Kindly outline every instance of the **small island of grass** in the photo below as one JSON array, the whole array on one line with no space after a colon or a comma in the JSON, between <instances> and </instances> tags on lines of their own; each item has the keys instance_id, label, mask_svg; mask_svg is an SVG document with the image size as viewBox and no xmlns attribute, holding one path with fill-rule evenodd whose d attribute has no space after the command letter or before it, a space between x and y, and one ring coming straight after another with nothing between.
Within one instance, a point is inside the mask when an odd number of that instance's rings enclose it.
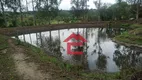
<instances>
[{"instance_id":1,"label":"small island of grass","mask_svg":"<svg viewBox=\"0 0 142 80\"><path fill-rule=\"evenodd\" d=\"M120 42L125 44L129 43L128 44L136 46L141 47L142 43L142 25L138 24L134 24L132 25L128 28L132 28L131 29L127 31L122 34L117 36L113 39L115 39L115 41Z\"/></svg>"}]
</instances>

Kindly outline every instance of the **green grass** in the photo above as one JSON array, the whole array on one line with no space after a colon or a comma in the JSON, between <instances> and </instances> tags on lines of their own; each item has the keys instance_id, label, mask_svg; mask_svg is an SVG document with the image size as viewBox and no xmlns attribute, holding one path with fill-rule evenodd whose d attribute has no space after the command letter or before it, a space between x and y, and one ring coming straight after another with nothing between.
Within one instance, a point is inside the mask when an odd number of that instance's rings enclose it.
<instances>
[{"instance_id":1,"label":"green grass","mask_svg":"<svg viewBox=\"0 0 142 80\"><path fill-rule=\"evenodd\" d=\"M86 73L81 73L82 76L87 77L94 78L92 79L99 80L112 80L121 79L120 73L88 73L90 74Z\"/></svg>"},{"instance_id":2,"label":"green grass","mask_svg":"<svg viewBox=\"0 0 142 80\"><path fill-rule=\"evenodd\" d=\"M142 28L142 25L140 24L132 24L134 25L130 25L130 28L134 29L138 28Z\"/></svg>"},{"instance_id":3,"label":"green grass","mask_svg":"<svg viewBox=\"0 0 142 80\"><path fill-rule=\"evenodd\" d=\"M0 50L2 50L8 47L7 39L8 39L6 36L0 35Z\"/></svg>"},{"instance_id":4,"label":"green grass","mask_svg":"<svg viewBox=\"0 0 142 80\"><path fill-rule=\"evenodd\" d=\"M19 41L15 41L15 45L16 44L23 47L23 48L27 50L26 51L25 53L31 58L29 58L30 60L28 61L34 61L40 64L43 64L41 65L45 67L44 68L43 70L51 69L51 68L55 70L56 71L57 71L58 76L68 76L68 78L73 78L70 80L118 80L116 79L123 80L127 80L128 76L130 77L133 72L128 72L132 69L125 71L123 69L123 72L113 73L97 72L91 73L93 72L87 72L83 71L83 67L79 66L75 66L64 62L55 57L49 56L42 50L41 49L31 45L30 44L21 42L19 44ZM142 41L140 36L134 36L133 32L137 31L137 32L141 32L141 29L136 29L133 31L126 32L121 35L117 37L116 38L128 41L132 42L128 39L133 38L134 40L136 39L140 39L140 41ZM64 77L61 79L58 80L66 80L65 78L67 77ZM79 77L79 79L76 79L76 77ZM130 33L131 35L131 36L129 35ZM138 34L140 33L136 33Z\"/></svg>"},{"instance_id":5,"label":"green grass","mask_svg":"<svg viewBox=\"0 0 142 80\"><path fill-rule=\"evenodd\" d=\"M116 36L115 39L116 40L127 43L134 44L142 45L142 25L140 24L133 24L128 27L132 30L130 30L128 31L123 33L123 34Z\"/></svg>"},{"instance_id":6,"label":"green grass","mask_svg":"<svg viewBox=\"0 0 142 80\"><path fill-rule=\"evenodd\" d=\"M27 50L26 51L28 52L26 52L29 57L30 55L30 59L31 59L37 62L37 63L44 64L45 69L48 69L46 68L50 69L49 66L51 67L58 72L58 71L62 70L61 71L60 73L55 73L59 75L59 76L64 75L66 75L71 78L73 76L75 77L70 80L74 80L78 79L74 76L80 77L79 80L81 79L82 80L93 80L91 79L96 80L111 80L120 79L121 77L120 73L96 73L98 72L93 73L89 72L89 73L84 72L83 67L79 66L72 65L64 62L60 60L55 57L49 56L42 51L41 49L26 43L22 43L19 45L23 45L24 48L25 46ZM65 80L64 79L66 80L64 76L61 80Z\"/></svg>"},{"instance_id":7,"label":"green grass","mask_svg":"<svg viewBox=\"0 0 142 80\"><path fill-rule=\"evenodd\" d=\"M20 45L22 45L24 49L25 47L27 50L27 52L26 52L29 57L30 55L33 60L38 60L43 63L45 64L48 63L52 63L56 66L57 66L61 69L63 70L64 69L68 71L70 71L73 67L73 65L66 63L60 60L55 57L51 56L47 56L49 55L47 54L42 50L41 49L31 45L27 43L21 42L19 43L18 39L16 42L15 40L15 44Z\"/></svg>"},{"instance_id":8,"label":"green grass","mask_svg":"<svg viewBox=\"0 0 142 80\"><path fill-rule=\"evenodd\" d=\"M121 24L121 28L130 28L130 24L128 23L124 23L126 24Z\"/></svg>"},{"instance_id":9,"label":"green grass","mask_svg":"<svg viewBox=\"0 0 142 80\"><path fill-rule=\"evenodd\" d=\"M8 41L8 37L1 35L0 36L0 80L19 80L19 78L16 73L15 70L15 66L14 61L11 57L11 53L12 53L11 49L9 48Z\"/></svg>"},{"instance_id":10,"label":"green grass","mask_svg":"<svg viewBox=\"0 0 142 80\"><path fill-rule=\"evenodd\" d=\"M71 69L73 66L69 64L63 62L55 57L49 56L46 54L40 49L36 47L32 46L31 47L32 50L35 54L36 52L35 57L39 57L37 58L43 62L47 62L47 61L52 63L59 67L61 68L59 69L62 69L71 70ZM31 53L32 53L32 52L31 51Z\"/></svg>"},{"instance_id":11,"label":"green grass","mask_svg":"<svg viewBox=\"0 0 142 80\"><path fill-rule=\"evenodd\" d=\"M66 23L64 21L60 21L58 22L57 20L53 20L52 19L51 24L61 24Z\"/></svg>"},{"instance_id":12,"label":"green grass","mask_svg":"<svg viewBox=\"0 0 142 80\"><path fill-rule=\"evenodd\" d=\"M0 54L0 80L19 80L19 76L18 78L16 71L15 73L15 68L14 61L10 56L11 53L7 53L3 54Z\"/></svg>"},{"instance_id":13,"label":"green grass","mask_svg":"<svg viewBox=\"0 0 142 80\"><path fill-rule=\"evenodd\" d=\"M113 28L130 28L131 24L127 23L115 22L110 22L109 24L110 26L108 27Z\"/></svg>"},{"instance_id":14,"label":"green grass","mask_svg":"<svg viewBox=\"0 0 142 80\"><path fill-rule=\"evenodd\" d=\"M110 26L112 28L117 28L115 27L122 28L126 28L131 29L142 28L142 25L140 24L136 24L124 23L111 23Z\"/></svg>"},{"instance_id":15,"label":"green grass","mask_svg":"<svg viewBox=\"0 0 142 80\"><path fill-rule=\"evenodd\" d=\"M133 30L132 30L124 33L120 35L115 37L116 40L127 43L134 44L142 45L142 36L141 38L142 34L142 28L138 28Z\"/></svg>"}]
</instances>

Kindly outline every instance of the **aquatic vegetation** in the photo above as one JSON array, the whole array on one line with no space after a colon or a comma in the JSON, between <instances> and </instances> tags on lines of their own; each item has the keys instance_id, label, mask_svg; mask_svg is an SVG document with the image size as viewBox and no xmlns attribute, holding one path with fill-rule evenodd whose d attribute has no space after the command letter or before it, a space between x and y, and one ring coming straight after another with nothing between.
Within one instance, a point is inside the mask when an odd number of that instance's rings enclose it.
<instances>
[{"instance_id":1,"label":"aquatic vegetation","mask_svg":"<svg viewBox=\"0 0 142 80\"><path fill-rule=\"evenodd\" d=\"M141 38L142 34L142 28L138 28L130 31L128 31L120 35L115 37L116 40L128 43L133 44L135 44L142 45L142 36Z\"/></svg>"}]
</instances>

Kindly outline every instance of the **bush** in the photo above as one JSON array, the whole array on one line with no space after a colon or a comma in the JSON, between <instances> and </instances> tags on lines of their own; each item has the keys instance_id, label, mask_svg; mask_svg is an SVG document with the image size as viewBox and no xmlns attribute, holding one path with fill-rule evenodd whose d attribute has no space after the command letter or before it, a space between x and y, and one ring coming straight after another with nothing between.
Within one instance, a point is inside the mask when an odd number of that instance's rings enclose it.
<instances>
[{"instance_id":1,"label":"bush","mask_svg":"<svg viewBox=\"0 0 142 80\"><path fill-rule=\"evenodd\" d=\"M126 24L121 24L122 27L127 28L131 25L128 23L124 23Z\"/></svg>"},{"instance_id":2,"label":"bush","mask_svg":"<svg viewBox=\"0 0 142 80\"><path fill-rule=\"evenodd\" d=\"M5 25L6 27L5 22L3 18L3 16L4 15L0 14L0 27L5 27Z\"/></svg>"},{"instance_id":3,"label":"bush","mask_svg":"<svg viewBox=\"0 0 142 80\"><path fill-rule=\"evenodd\" d=\"M129 27L133 29L139 28L142 28L142 25L138 24L134 24Z\"/></svg>"}]
</instances>

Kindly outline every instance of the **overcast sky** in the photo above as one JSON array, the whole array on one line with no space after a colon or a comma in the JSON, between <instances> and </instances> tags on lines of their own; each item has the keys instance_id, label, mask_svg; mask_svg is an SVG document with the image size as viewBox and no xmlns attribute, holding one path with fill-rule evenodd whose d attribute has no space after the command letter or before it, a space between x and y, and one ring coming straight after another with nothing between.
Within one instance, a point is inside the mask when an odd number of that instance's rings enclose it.
<instances>
[{"instance_id":1,"label":"overcast sky","mask_svg":"<svg viewBox=\"0 0 142 80\"><path fill-rule=\"evenodd\" d=\"M59 7L59 9L69 10L71 7L70 1L72 0L62 0L62 2ZM92 9L90 8L94 9L95 7L94 3L92 2L96 0L89 0L88 5L89 5L89 9ZM101 0L102 2L107 3L111 3L111 4L115 3L116 0Z\"/></svg>"},{"instance_id":2,"label":"overcast sky","mask_svg":"<svg viewBox=\"0 0 142 80\"><path fill-rule=\"evenodd\" d=\"M59 9L66 10L72 9L71 8L71 3L70 5L71 1L72 0L62 0L61 5L60 3ZM97 1L95 0L89 0L88 5L89 5L89 9L93 9L96 8L93 2L93 1ZM101 2L105 3L109 3L114 4L116 0L101 0ZM27 0L29 4L27 5L29 6L28 8L31 12L32 8L31 0ZM26 5L26 1L24 0L23 0L22 4L23 2L23 5Z\"/></svg>"}]
</instances>

